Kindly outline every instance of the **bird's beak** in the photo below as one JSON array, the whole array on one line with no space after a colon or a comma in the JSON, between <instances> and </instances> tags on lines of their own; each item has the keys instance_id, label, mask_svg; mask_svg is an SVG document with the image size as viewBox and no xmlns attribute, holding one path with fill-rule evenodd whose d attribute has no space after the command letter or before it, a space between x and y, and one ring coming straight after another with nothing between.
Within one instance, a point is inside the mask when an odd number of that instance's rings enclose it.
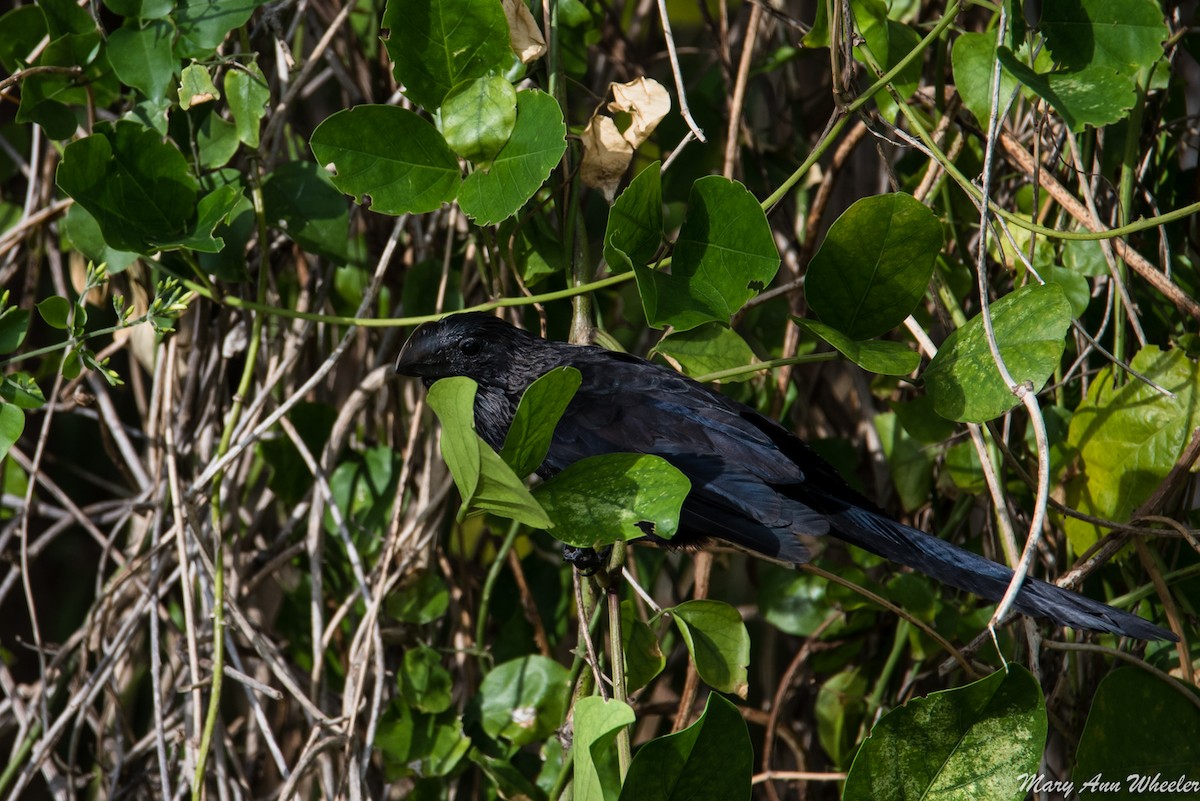
<instances>
[{"instance_id":1,"label":"bird's beak","mask_svg":"<svg viewBox=\"0 0 1200 801\"><path fill-rule=\"evenodd\" d=\"M403 375L426 378L432 376L436 364L434 339L430 331L431 323L424 323L414 331L401 349L394 368L396 373Z\"/></svg>"}]
</instances>

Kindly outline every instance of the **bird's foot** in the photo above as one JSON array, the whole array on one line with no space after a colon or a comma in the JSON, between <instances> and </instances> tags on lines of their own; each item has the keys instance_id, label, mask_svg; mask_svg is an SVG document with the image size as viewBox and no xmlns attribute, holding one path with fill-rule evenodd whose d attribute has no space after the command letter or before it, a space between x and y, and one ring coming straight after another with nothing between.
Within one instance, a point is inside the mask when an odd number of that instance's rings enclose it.
<instances>
[{"instance_id":1,"label":"bird's foot","mask_svg":"<svg viewBox=\"0 0 1200 801\"><path fill-rule=\"evenodd\" d=\"M611 544L599 551L594 549L563 545L563 560L570 564L582 574L588 576L593 575L603 568L607 562L612 548Z\"/></svg>"}]
</instances>

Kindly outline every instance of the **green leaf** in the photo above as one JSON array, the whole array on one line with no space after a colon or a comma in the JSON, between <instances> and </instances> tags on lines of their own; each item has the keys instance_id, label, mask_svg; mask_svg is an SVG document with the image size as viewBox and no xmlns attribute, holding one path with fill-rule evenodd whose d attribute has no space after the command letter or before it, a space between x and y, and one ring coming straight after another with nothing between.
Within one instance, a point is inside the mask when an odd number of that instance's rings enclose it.
<instances>
[{"instance_id":1,"label":"green leaf","mask_svg":"<svg viewBox=\"0 0 1200 801\"><path fill-rule=\"evenodd\" d=\"M500 454L516 475L523 478L534 472L545 459L557 424L581 383L581 373L573 367L559 367L541 376L531 384L522 395Z\"/></svg>"},{"instance_id":2,"label":"green leaf","mask_svg":"<svg viewBox=\"0 0 1200 801\"><path fill-rule=\"evenodd\" d=\"M795 636L806 637L811 636L830 614L830 605L824 600L827 583L824 579L808 573L784 568L774 565L764 565L758 588L757 606L766 620L779 630Z\"/></svg>"},{"instance_id":3,"label":"green leaf","mask_svg":"<svg viewBox=\"0 0 1200 801\"><path fill-rule=\"evenodd\" d=\"M988 346L981 318L977 315L949 336L922 376L937 412L948 419L963 422L983 423L1003 414L1020 402L1000 377ZM1071 320L1071 308L1061 288L1054 284L1022 287L991 304L990 311L997 343L1009 373L1018 382L1031 382L1036 392L1041 389L1057 365L1065 347L1065 336Z\"/></svg>"},{"instance_id":4,"label":"green leaf","mask_svg":"<svg viewBox=\"0 0 1200 801\"><path fill-rule=\"evenodd\" d=\"M257 63L251 62L243 68L231 68L227 70L223 83L225 93L235 125L239 140L252 148L258 148L260 123L265 113L265 107L271 98L266 80Z\"/></svg>"},{"instance_id":5,"label":"green leaf","mask_svg":"<svg viewBox=\"0 0 1200 801\"><path fill-rule=\"evenodd\" d=\"M5 33L0 39L0 63L8 73L14 73L25 64L25 60L43 38L47 36L48 31L45 13L38 5L26 5L12 10L0 16L0 29Z\"/></svg>"},{"instance_id":6,"label":"green leaf","mask_svg":"<svg viewBox=\"0 0 1200 801\"><path fill-rule=\"evenodd\" d=\"M46 323L52 327L61 330L67 330L70 324L70 317L71 303L67 298L55 295L48 297L36 304L39 314Z\"/></svg>"},{"instance_id":7,"label":"green leaf","mask_svg":"<svg viewBox=\"0 0 1200 801\"><path fill-rule=\"evenodd\" d=\"M670 274L633 264L648 322L658 329L670 325L679 330L686 330L710 321L728 322L730 316L761 291L774 277L779 265L779 257L766 217L754 196L739 183L715 175L696 180L690 192L687 213L676 242Z\"/></svg>"},{"instance_id":8,"label":"green leaf","mask_svg":"<svg viewBox=\"0 0 1200 801\"><path fill-rule=\"evenodd\" d=\"M82 34L94 30L96 24L88 10L68 0L41 0L38 4L44 11L46 16L50 38L53 40L69 34Z\"/></svg>"},{"instance_id":9,"label":"green leaf","mask_svg":"<svg viewBox=\"0 0 1200 801\"><path fill-rule=\"evenodd\" d=\"M507 68L511 55L508 25L500 3L492 0L389 0L383 15L382 26L390 30L384 44L394 66L394 74L409 98L429 111L438 109L452 89L458 85Z\"/></svg>"},{"instance_id":10,"label":"green leaf","mask_svg":"<svg viewBox=\"0 0 1200 801\"><path fill-rule=\"evenodd\" d=\"M1094 379L1071 420L1067 442L1079 452L1079 472L1067 483L1067 502L1072 508L1105 519L1125 522L1161 483L1186 448L1193 430L1200 424L1200 367L1177 348L1166 352L1150 345L1137 353L1130 366L1176 396L1167 397L1130 375L1117 387L1113 367L1106 368ZM1086 522L1069 519L1064 524L1074 552L1083 553L1104 531Z\"/></svg>"},{"instance_id":11,"label":"green leaf","mask_svg":"<svg viewBox=\"0 0 1200 801\"><path fill-rule=\"evenodd\" d=\"M536 90L524 90L517 93L516 122L508 141L496 156L488 170L477 169L464 180L457 198L463 211L479 225L492 225L512 216L537 192L561 158L566 146L565 138L566 130L561 109L552 96Z\"/></svg>"},{"instance_id":12,"label":"green leaf","mask_svg":"<svg viewBox=\"0 0 1200 801\"><path fill-rule=\"evenodd\" d=\"M217 188L200 199L196 207L196 216L190 231L185 236L159 242L158 246L163 249L186 249L204 253L219 253L224 246L224 241L214 235L216 228L227 220L244 198L240 185L227 184Z\"/></svg>"},{"instance_id":13,"label":"green leaf","mask_svg":"<svg viewBox=\"0 0 1200 801\"><path fill-rule=\"evenodd\" d=\"M1083 274L1074 270L1052 265L1042 269L1042 276L1047 282L1059 285L1067 298L1070 305L1073 317L1080 318L1086 311L1090 302L1091 288Z\"/></svg>"},{"instance_id":14,"label":"green leaf","mask_svg":"<svg viewBox=\"0 0 1200 801\"><path fill-rule=\"evenodd\" d=\"M1121 120L1137 101L1136 85L1144 71L1163 58L1162 45L1169 35L1160 5L1152 0L1082 0L1074 3L1054 3L1043 11L1039 27L1057 68L1048 72L1038 72L1026 65L1008 48L1000 48L997 54L1005 68L1057 110L1072 130L1081 131L1087 125L1100 127Z\"/></svg>"},{"instance_id":15,"label":"green leaf","mask_svg":"<svg viewBox=\"0 0 1200 801\"><path fill-rule=\"evenodd\" d=\"M909 401L894 401L889 404L906 432L922 443L930 444L942 442L953 436L956 430L955 424L935 413L932 400L928 395L921 395Z\"/></svg>"},{"instance_id":16,"label":"green leaf","mask_svg":"<svg viewBox=\"0 0 1200 801\"><path fill-rule=\"evenodd\" d=\"M734 606L715 600L703 599L685 602L669 610L695 664L700 678L715 689L745 698L748 692L747 669L750 659L750 637L740 614Z\"/></svg>"},{"instance_id":17,"label":"green leaf","mask_svg":"<svg viewBox=\"0 0 1200 801\"><path fill-rule=\"evenodd\" d=\"M503 737L517 747L544 739L554 733L564 720L570 688L570 673L565 667L546 657L532 655L506 662L498 666L485 676L479 688L482 727L490 737Z\"/></svg>"},{"instance_id":18,"label":"green leaf","mask_svg":"<svg viewBox=\"0 0 1200 801\"><path fill-rule=\"evenodd\" d=\"M401 695L409 705L423 712L440 713L451 707L452 676L442 665L442 658L439 652L425 645L420 645L405 652L403 662L403 667L398 676L398 684Z\"/></svg>"},{"instance_id":19,"label":"green leaf","mask_svg":"<svg viewBox=\"0 0 1200 801\"><path fill-rule=\"evenodd\" d=\"M461 180L458 162L442 137L430 123L408 110L382 105L363 105L335 113L323 121L312 134L310 146L319 163L333 173L333 184L362 203L369 199L373 211L394 215L433 211L454 198Z\"/></svg>"},{"instance_id":20,"label":"green leaf","mask_svg":"<svg viewBox=\"0 0 1200 801\"><path fill-rule=\"evenodd\" d=\"M511 83L499 76L487 76L456 86L446 98L440 110L441 129L449 146L460 156L480 165L488 165L509 140L515 126L517 94Z\"/></svg>"},{"instance_id":21,"label":"green leaf","mask_svg":"<svg viewBox=\"0 0 1200 801\"><path fill-rule=\"evenodd\" d=\"M281 164L264 179L262 187L264 214L268 224L281 230L305 250L339 262L346 261L349 236L349 218L345 197L334 185L327 172L311 161L294 161Z\"/></svg>"},{"instance_id":22,"label":"green leaf","mask_svg":"<svg viewBox=\"0 0 1200 801\"><path fill-rule=\"evenodd\" d=\"M399 476L397 455L389 448L377 446L359 455L355 454L337 466L329 480L333 501L341 512L352 532L359 531L370 537L371 547L377 547L378 538L375 533L386 527ZM332 515L326 515L326 529L337 531Z\"/></svg>"},{"instance_id":23,"label":"green leaf","mask_svg":"<svg viewBox=\"0 0 1200 801\"><path fill-rule=\"evenodd\" d=\"M193 106L209 103L220 98L221 94L215 85L208 70L204 65L193 63L183 69L178 90L179 103L182 109L187 110Z\"/></svg>"},{"instance_id":24,"label":"green leaf","mask_svg":"<svg viewBox=\"0 0 1200 801\"><path fill-rule=\"evenodd\" d=\"M465 505L474 496L480 480L481 462L474 425L474 400L478 385L467 377L453 377L437 381L428 389L427 402L439 419L443 428L440 440L440 447L443 458L450 470Z\"/></svg>"},{"instance_id":25,"label":"green leaf","mask_svg":"<svg viewBox=\"0 0 1200 801\"><path fill-rule=\"evenodd\" d=\"M441 452L453 476L463 501L463 508L492 513L542 529L551 528L551 519L508 465L474 431L474 401L477 385L470 378L454 377L439 380L429 389L428 402L442 423Z\"/></svg>"},{"instance_id":26,"label":"green leaf","mask_svg":"<svg viewBox=\"0 0 1200 801\"><path fill-rule=\"evenodd\" d=\"M818 692L815 708L818 726L818 740L834 765L840 768L844 766L852 754L859 725L866 710L865 698L867 687L866 679L855 668L834 674L822 684Z\"/></svg>"},{"instance_id":27,"label":"green leaf","mask_svg":"<svg viewBox=\"0 0 1200 801\"><path fill-rule=\"evenodd\" d=\"M113 249L106 242L95 218L81 205L77 203L71 205L61 223L62 232L72 246L89 259L98 264L103 263L107 265L107 269L110 274L122 272L139 257L137 253Z\"/></svg>"},{"instance_id":28,"label":"green leaf","mask_svg":"<svg viewBox=\"0 0 1200 801\"><path fill-rule=\"evenodd\" d=\"M753 750L745 722L735 706L717 693L710 693L704 712L696 723L677 733L654 739L642 746L633 759L620 796L621 801L746 801L750 798Z\"/></svg>"},{"instance_id":29,"label":"green leaf","mask_svg":"<svg viewBox=\"0 0 1200 801\"><path fill-rule=\"evenodd\" d=\"M1125 791L1123 798L1169 799L1195 795L1200 775L1200 740L1179 734L1200 731L1200 711L1185 695L1195 696L1195 691L1178 682L1172 683L1134 668L1119 668L1105 676L1099 684L1079 742L1073 778L1080 797L1088 797L1089 781L1097 797L1104 796L1096 784L1114 782ZM1182 777L1192 781L1192 789L1178 787L1155 792L1144 784L1133 784L1144 779L1172 782Z\"/></svg>"},{"instance_id":30,"label":"green leaf","mask_svg":"<svg viewBox=\"0 0 1200 801\"><path fill-rule=\"evenodd\" d=\"M574 775L573 794L578 801L603 801L617 798L621 788L621 775L613 741L621 730L635 722L634 710L627 704L614 699L606 700L598 696L588 696L578 700L573 711L574 731L573 750Z\"/></svg>"},{"instance_id":31,"label":"green leaf","mask_svg":"<svg viewBox=\"0 0 1200 801\"><path fill-rule=\"evenodd\" d=\"M720 323L708 323L684 332L674 332L663 338L652 350L651 354L660 354L678 363L686 374L692 377L701 376L751 364L756 361L755 355L743 338L735 331ZM747 372L725 380L732 382L744 381L754 377L754 373Z\"/></svg>"},{"instance_id":32,"label":"green leaf","mask_svg":"<svg viewBox=\"0 0 1200 801\"><path fill-rule=\"evenodd\" d=\"M834 222L810 264L805 279L805 298L821 320L854 340L871 339L896 327L911 313L926 291L943 239L940 222L927 207L907 194L895 193L864 198L856 202Z\"/></svg>"},{"instance_id":33,"label":"green leaf","mask_svg":"<svg viewBox=\"0 0 1200 801\"><path fill-rule=\"evenodd\" d=\"M174 17L181 38L176 45L177 58L209 59L229 32L244 25L250 18L257 7L267 0L178 0Z\"/></svg>"},{"instance_id":34,"label":"green leaf","mask_svg":"<svg viewBox=\"0 0 1200 801\"><path fill-rule=\"evenodd\" d=\"M920 43L920 37L912 28L890 18L888 14L888 4L882 0L856 0L850 7L854 16L856 27L885 71L890 69ZM908 98L916 91L921 75L921 59L917 58L910 62L893 80L892 84L902 98ZM894 122L900 111L887 91L876 94L874 98L884 116ZM856 47L854 56L861 62L866 63Z\"/></svg>"},{"instance_id":35,"label":"green leaf","mask_svg":"<svg viewBox=\"0 0 1200 801\"><path fill-rule=\"evenodd\" d=\"M517 799L521 801L546 801L546 793L536 785L510 760L489 756L478 748L473 748L469 754L470 760L480 767L482 771L495 787L495 794L489 793L485 797L503 799ZM432 786L427 794L419 797L414 794L406 794L404 798L413 801L442 801L445 797L446 782L441 784ZM558 740L552 737L543 747L543 752L552 743L557 744Z\"/></svg>"},{"instance_id":36,"label":"green leaf","mask_svg":"<svg viewBox=\"0 0 1200 801\"><path fill-rule=\"evenodd\" d=\"M621 602L622 648L626 673L626 682L628 690L633 691L642 688L661 673L666 664L666 658L652 629L637 617L632 601L626 600Z\"/></svg>"},{"instance_id":37,"label":"green leaf","mask_svg":"<svg viewBox=\"0 0 1200 801\"><path fill-rule=\"evenodd\" d=\"M934 797L951 801L988 801L1004 799L1018 801L1026 796L1018 777L1037 773L1047 733L1045 702L1036 680L1025 668L1011 662L1007 668L966 686L915 699L883 716L859 749L846 780L843 801L894 801Z\"/></svg>"},{"instance_id":38,"label":"green leaf","mask_svg":"<svg viewBox=\"0 0 1200 801\"><path fill-rule=\"evenodd\" d=\"M156 243L177 238L186 231L194 210L198 185L179 149L161 139L158 134L135 122L119 121L113 125L97 124L95 134L67 144L56 174L57 185L79 203L96 219L107 243L117 250L146 253L155 249Z\"/></svg>"},{"instance_id":39,"label":"green leaf","mask_svg":"<svg viewBox=\"0 0 1200 801\"><path fill-rule=\"evenodd\" d=\"M42 407L45 403L44 395L33 377L26 372L17 372L0 378L0 398L22 409L36 409Z\"/></svg>"},{"instance_id":40,"label":"green leaf","mask_svg":"<svg viewBox=\"0 0 1200 801\"><path fill-rule=\"evenodd\" d=\"M796 317L792 319L803 328L825 341L854 363L868 371L884 375L907 375L916 370L920 363L920 355L903 343L885 340L873 340L855 341L835 328L816 321Z\"/></svg>"},{"instance_id":41,"label":"green leaf","mask_svg":"<svg viewBox=\"0 0 1200 801\"><path fill-rule=\"evenodd\" d=\"M23 431L25 422L25 416L21 409L11 403L0 403L0 460L4 459L11 448L20 437Z\"/></svg>"},{"instance_id":42,"label":"green leaf","mask_svg":"<svg viewBox=\"0 0 1200 801\"><path fill-rule=\"evenodd\" d=\"M656 161L640 171L615 201L610 209L604 240L604 255L610 269L616 272L624 271L622 259L616 254L619 250L631 263L646 264L654 257L663 240L663 209L661 179L661 162Z\"/></svg>"},{"instance_id":43,"label":"green leaf","mask_svg":"<svg viewBox=\"0 0 1200 801\"><path fill-rule=\"evenodd\" d=\"M427 569L421 573L415 581L409 582L389 595L386 601L387 614L392 618L405 623L422 624L430 623L442 617L449 607L449 592L445 583L437 573Z\"/></svg>"},{"instance_id":44,"label":"green leaf","mask_svg":"<svg viewBox=\"0 0 1200 801\"><path fill-rule=\"evenodd\" d=\"M23 341L27 332L30 315L29 311L13 306L4 306L3 300L0 300L0 354L12 353L18 349ZM4 293L5 300L8 293Z\"/></svg>"},{"instance_id":45,"label":"green leaf","mask_svg":"<svg viewBox=\"0 0 1200 801\"><path fill-rule=\"evenodd\" d=\"M131 17L139 19L157 19L167 16L175 7L174 0L103 0L104 5L118 15L125 17Z\"/></svg>"},{"instance_id":46,"label":"green leaf","mask_svg":"<svg viewBox=\"0 0 1200 801\"><path fill-rule=\"evenodd\" d=\"M990 114L993 71L996 63L996 34L992 33L965 32L956 38L953 45L951 56L955 86L966 107L975 117L981 126L986 127ZM1006 102L1018 85L1018 80L1005 68L1001 73L1000 93L1001 103Z\"/></svg>"},{"instance_id":47,"label":"green leaf","mask_svg":"<svg viewBox=\"0 0 1200 801\"><path fill-rule=\"evenodd\" d=\"M172 46L175 30L168 20L152 20L141 27L134 19L127 19L124 26L113 32L109 37L107 52L114 71L122 82L138 90L148 98L155 100L164 98L178 68L178 63L173 54Z\"/></svg>"},{"instance_id":48,"label":"green leaf","mask_svg":"<svg viewBox=\"0 0 1200 801\"><path fill-rule=\"evenodd\" d=\"M914 511L928 502L933 483L932 471L936 454L915 439L902 427L897 425L897 415L892 412L875 415L874 424L879 435L882 449L895 487L903 508L907 511Z\"/></svg>"},{"instance_id":49,"label":"green leaf","mask_svg":"<svg viewBox=\"0 0 1200 801\"><path fill-rule=\"evenodd\" d=\"M458 716L452 711L436 714L423 713L412 709L397 698L381 717L374 743L381 755L389 781L411 776L434 777L445 776L454 770L471 749L471 740L465 734Z\"/></svg>"},{"instance_id":50,"label":"green leaf","mask_svg":"<svg viewBox=\"0 0 1200 801\"><path fill-rule=\"evenodd\" d=\"M651 534L667 540L677 531L680 508L691 486L684 474L659 457L641 454L615 453L589 457L574 463L558 474L535 488L533 495L553 521L555 537L566 544L578 547L598 547Z\"/></svg>"}]
</instances>

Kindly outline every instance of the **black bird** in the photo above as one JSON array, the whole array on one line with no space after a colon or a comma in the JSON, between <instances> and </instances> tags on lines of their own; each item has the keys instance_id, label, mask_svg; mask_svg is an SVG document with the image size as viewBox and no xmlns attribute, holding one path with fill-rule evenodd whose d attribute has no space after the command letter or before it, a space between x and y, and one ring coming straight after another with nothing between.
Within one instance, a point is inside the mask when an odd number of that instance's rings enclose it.
<instances>
[{"instance_id":1,"label":"black bird","mask_svg":"<svg viewBox=\"0 0 1200 801\"><path fill-rule=\"evenodd\" d=\"M581 371L582 383L558 425L546 459L537 472L545 479L584 457L617 451L659 455L686 475L693 486L682 508L679 529L669 545L696 546L716 538L777 561L800 564L812 557L802 538L828 534L990 601L1000 601L1013 574L1009 568L891 519L853 488L807 444L770 419L670 369L624 353L548 341L482 313L461 313L418 326L399 354L395 372L421 378L427 387L440 378L465 375L478 383L474 412L477 433L495 449L500 450L522 393L537 378L556 367L571 366ZM1026 578L1014 606L1021 612L1076 628L1121 634L1145 640L1177 640L1174 634L1136 616L1039 580Z\"/></svg>"}]
</instances>

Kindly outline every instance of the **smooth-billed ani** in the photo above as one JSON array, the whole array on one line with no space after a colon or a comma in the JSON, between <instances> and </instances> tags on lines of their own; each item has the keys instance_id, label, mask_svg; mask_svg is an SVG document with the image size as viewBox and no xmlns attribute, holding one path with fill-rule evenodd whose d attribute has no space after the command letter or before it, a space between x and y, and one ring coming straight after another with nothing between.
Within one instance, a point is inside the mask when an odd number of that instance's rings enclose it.
<instances>
[{"instance_id":1,"label":"smooth-billed ani","mask_svg":"<svg viewBox=\"0 0 1200 801\"><path fill-rule=\"evenodd\" d=\"M811 559L803 538L828 534L990 601L998 601L1005 592L1013 571L981 556L893 520L848 485L836 471L807 444L765 416L667 368L624 353L548 341L483 313L461 313L418 327L401 351L395 371L422 379L426 386L443 377L466 376L478 382L474 418L479 435L494 448L500 450L522 393L537 378L558 366L572 366L582 373L582 383L558 425L547 456L537 473L546 478L585 457L617 451L659 455L684 473L692 483L671 546L695 546L716 538L778 561L799 564ZM1144 639L1176 639L1172 633L1136 616L1039 580L1027 577L1014 605L1018 611L1076 628L1109 632Z\"/></svg>"}]
</instances>

